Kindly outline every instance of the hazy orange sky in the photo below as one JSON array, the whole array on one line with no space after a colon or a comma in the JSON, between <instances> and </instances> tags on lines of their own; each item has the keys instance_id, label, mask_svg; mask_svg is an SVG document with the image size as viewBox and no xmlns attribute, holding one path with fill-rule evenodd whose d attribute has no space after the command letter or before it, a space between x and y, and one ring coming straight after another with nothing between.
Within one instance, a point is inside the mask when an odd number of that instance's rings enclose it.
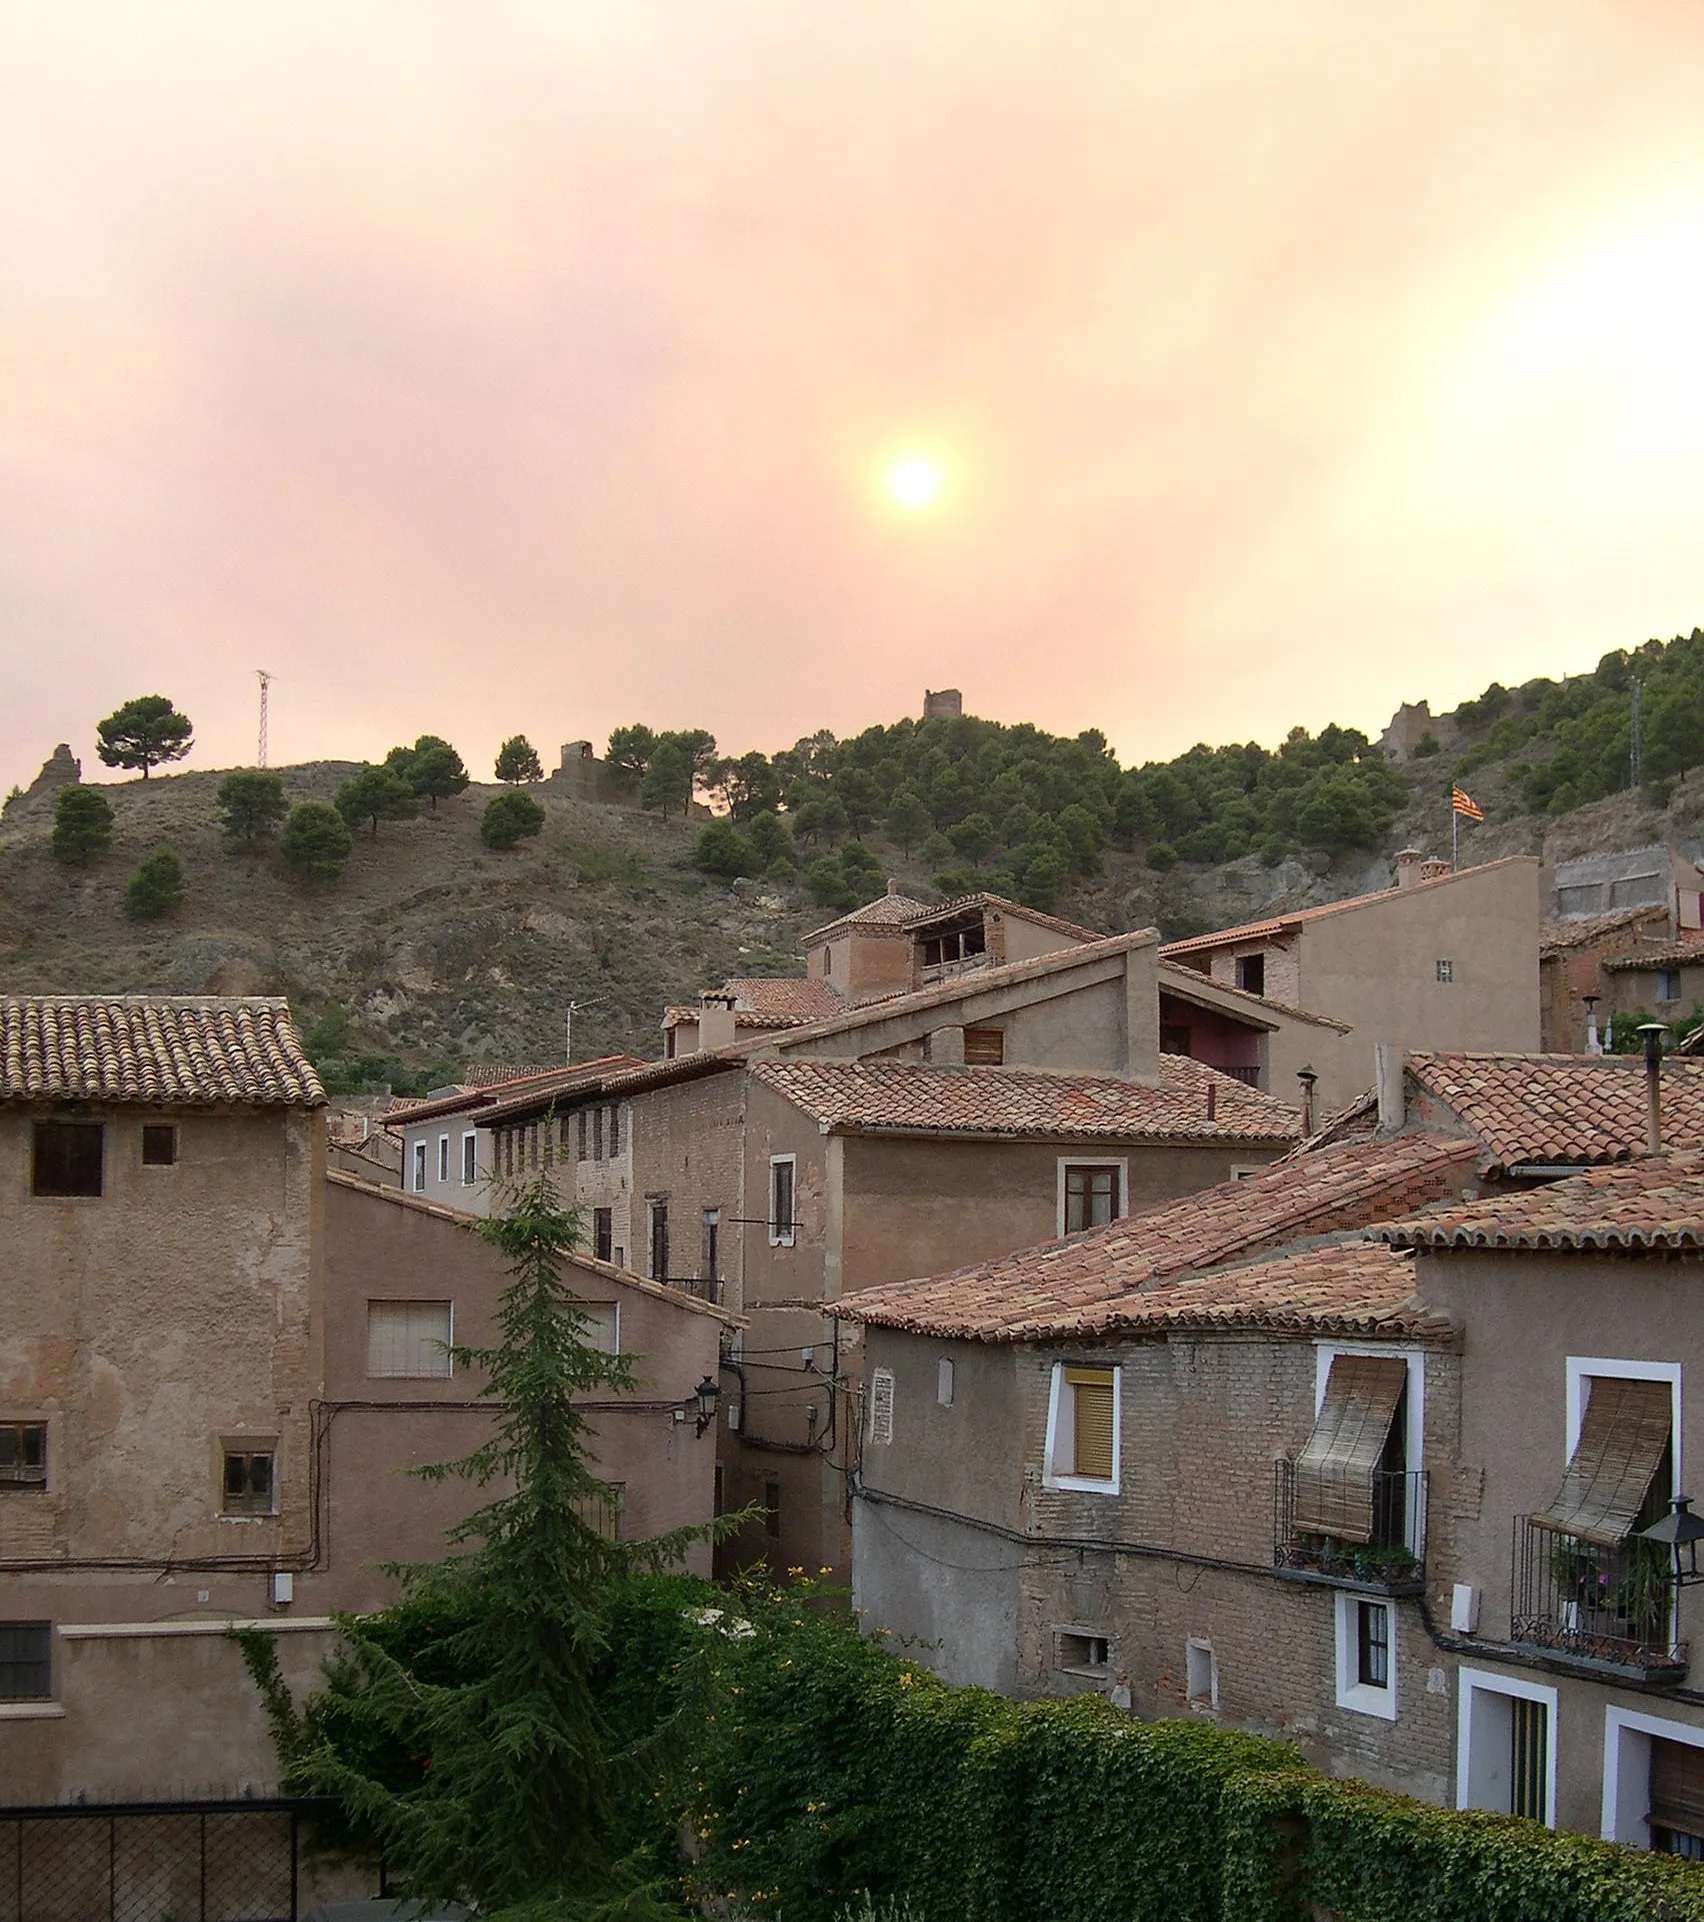
<instances>
[{"instance_id":1,"label":"hazy orange sky","mask_svg":"<svg viewBox=\"0 0 1704 1922\"><path fill-rule=\"evenodd\" d=\"M252 759L257 666L273 670L272 759L373 755L426 729L450 736L482 776L501 737L524 730L553 766L559 742L628 720L709 727L734 751L916 712L924 686L961 685L971 711L1070 732L1098 724L1128 760L1340 718L1376 731L1399 698L1455 699L1704 622L1704 16L1697 0L1070 5L1069 0L612 0L612 4L0 2L0 781L27 780L57 739L93 763L93 722L130 694L165 691L197 722L196 766ZM885 467L910 450L940 463L938 501L908 515L881 488Z\"/></svg>"}]
</instances>

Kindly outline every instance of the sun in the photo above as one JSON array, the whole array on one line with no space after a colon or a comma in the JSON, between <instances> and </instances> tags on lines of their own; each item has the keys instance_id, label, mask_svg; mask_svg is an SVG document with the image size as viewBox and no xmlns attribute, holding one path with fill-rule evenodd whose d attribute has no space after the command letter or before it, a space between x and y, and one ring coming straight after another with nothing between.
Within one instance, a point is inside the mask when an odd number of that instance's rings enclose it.
<instances>
[{"instance_id":1,"label":"sun","mask_svg":"<svg viewBox=\"0 0 1704 1922\"><path fill-rule=\"evenodd\" d=\"M929 507L938 499L942 486L942 471L935 461L921 454L907 454L896 461L889 470L887 478L888 491L898 505L909 511L918 511Z\"/></svg>"}]
</instances>

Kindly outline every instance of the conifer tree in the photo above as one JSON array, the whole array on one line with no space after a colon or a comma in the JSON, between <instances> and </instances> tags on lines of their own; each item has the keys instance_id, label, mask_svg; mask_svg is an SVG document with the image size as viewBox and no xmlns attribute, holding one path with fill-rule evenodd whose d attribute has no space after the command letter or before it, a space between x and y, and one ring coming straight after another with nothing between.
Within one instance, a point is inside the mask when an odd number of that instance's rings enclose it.
<instances>
[{"instance_id":1,"label":"conifer tree","mask_svg":"<svg viewBox=\"0 0 1704 1922\"><path fill-rule=\"evenodd\" d=\"M402 1569L403 1600L389 1612L340 1619L344 1649L299 1720L289 1710L263 1635L245 1641L245 1656L269 1698L292 1789L336 1797L354 1833L382 1848L389 1873L415 1898L472 1902L484 1917L680 1916L610 1844L621 1795L635 1790L634 1759L619 1752L593 1686L625 1575L677 1564L689 1543L712 1531L688 1528L640 1542L610 1539L596 1516L615 1496L588 1461L589 1426L577 1397L628 1393L637 1385L633 1360L592 1347L563 1263L582 1238L580 1210L566 1206L548 1173L510 1189L505 1210L475 1229L506 1258L511 1278L499 1301L495 1345L453 1349L457 1365L483 1370L491 1438L460 1460L420 1471L428 1480L463 1477L482 1489L507 1488L450 1532L456 1552L439 1563Z\"/></svg>"}]
</instances>

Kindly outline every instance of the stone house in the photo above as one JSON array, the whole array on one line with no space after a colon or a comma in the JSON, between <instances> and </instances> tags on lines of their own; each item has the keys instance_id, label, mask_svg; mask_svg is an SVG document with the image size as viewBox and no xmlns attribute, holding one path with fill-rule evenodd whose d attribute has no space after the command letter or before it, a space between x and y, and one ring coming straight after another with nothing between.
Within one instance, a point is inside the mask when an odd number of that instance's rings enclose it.
<instances>
[{"instance_id":1,"label":"stone house","mask_svg":"<svg viewBox=\"0 0 1704 1922\"><path fill-rule=\"evenodd\" d=\"M1645 1018L1667 1023L1704 1012L1704 936L1649 946L1630 947L1604 961L1603 972L1609 988L1605 1015L1641 1013Z\"/></svg>"},{"instance_id":2,"label":"stone house","mask_svg":"<svg viewBox=\"0 0 1704 1922\"><path fill-rule=\"evenodd\" d=\"M1336 1086L1321 1082L1319 1096L1328 1113L1373 1085L1375 1047L1533 1051L1539 1047L1539 863L1531 857L1513 857L1458 871L1411 849L1397 855L1397 884L1390 889L1166 944L1160 958L1195 969L1217 983L1348 1023L1351 1030L1332 1065Z\"/></svg>"},{"instance_id":3,"label":"stone house","mask_svg":"<svg viewBox=\"0 0 1704 1922\"><path fill-rule=\"evenodd\" d=\"M1660 908L1668 918L1668 933L1676 938L1704 927L1704 869L1695 858L1674 847L1658 843L1635 849L1585 856L1557 863L1551 873L1555 914L1561 919L1596 918L1639 906Z\"/></svg>"},{"instance_id":4,"label":"stone house","mask_svg":"<svg viewBox=\"0 0 1704 1922\"><path fill-rule=\"evenodd\" d=\"M227 1634L234 1620L276 1635L285 1679L309 1687L333 1641L332 1610L373 1606L389 1593L383 1562L439 1553L443 1528L479 1499L461 1485L430 1489L400 1471L467 1452L484 1426L477 1375L451 1361L448 1341L487 1342L504 1273L465 1215L327 1168L322 1092L280 1001L152 998L0 997L0 1198L9 1257L0 1290L0 1805L242 1796L277 1780L265 1718ZM714 1443L697 1427L697 1384L716 1373L727 1312L584 1258L569 1277L600 1339L639 1361L637 1390L590 1405L599 1465L623 1499L601 1522L626 1535L709 1521L714 1505Z\"/></svg>"},{"instance_id":5,"label":"stone house","mask_svg":"<svg viewBox=\"0 0 1704 1922\"><path fill-rule=\"evenodd\" d=\"M1624 1062L1545 1062L1523 1105L1514 1063L1453 1063L1453 1109L1422 1087L1449 1081L1437 1057L1418 1065L1402 1133L1322 1136L1265 1173L1060 1244L842 1300L833 1314L864 1325L867 1393L853 1494L854 1596L874 1622L920 1640L946 1675L1025 1694L1099 1690L1139 1712L1198 1715L1290 1736L1320 1765L1423 1795L1704 1854L1704 1714L1686 1698L1681 1624L1632 1535L1680 1491L1692 1413L1681 1392L1704 1330L1690 1301L1704 1215L1704 1156L1642 1158ZM1689 1070L1674 1063L1674 1130L1702 1146Z\"/></svg>"},{"instance_id":6,"label":"stone house","mask_svg":"<svg viewBox=\"0 0 1704 1922\"><path fill-rule=\"evenodd\" d=\"M1644 905L1598 915L1581 915L1548 921L1541 927L1540 969L1541 1047L1545 1053L1575 1054L1602 1051L1611 1014L1618 1005L1606 964L1642 946L1660 946L1667 942L1670 918L1664 907Z\"/></svg>"}]
</instances>

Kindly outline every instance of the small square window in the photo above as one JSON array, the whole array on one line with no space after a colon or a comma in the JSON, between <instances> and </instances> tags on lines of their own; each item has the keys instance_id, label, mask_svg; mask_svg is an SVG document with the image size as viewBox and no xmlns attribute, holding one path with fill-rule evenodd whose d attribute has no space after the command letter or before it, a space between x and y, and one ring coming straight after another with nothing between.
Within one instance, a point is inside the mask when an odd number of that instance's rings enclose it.
<instances>
[{"instance_id":1,"label":"small square window","mask_svg":"<svg viewBox=\"0 0 1704 1922\"><path fill-rule=\"evenodd\" d=\"M1436 981L1441 984L1449 984L1453 982L1453 960L1440 958L1435 962L1436 976Z\"/></svg>"},{"instance_id":2,"label":"small square window","mask_svg":"<svg viewBox=\"0 0 1704 1922\"><path fill-rule=\"evenodd\" d=\"M171 1124L148 1124L144 1123L141 1132L142 1165L157 1167L174 1166L177 1160L177 1129Z\"/></svg>"},{"instance_id":3,"label":"small square window","mask_svg":"<svg viewBox=\"0 0 1704 1922\"><path fill-rule=\"evenodd\" d=\"M37 1701L51 1699L51 1654L52 1628L49 1622L0 1622L0 1701Z\"/></svg>"},{"instance_id":4,"label":"small square window","mask_svg":"<svg viewBox=\"0 0 1704 1922\"><path fill-rule=\"evenodd\" d=\"M1257 953L1236 958L1236 986L1245 992L1263 996L1265 991L1265 953Z\"/></svg>"},{"instance_id":5,"label":"small square window","mask_svg":"<svg viewBox=\"0 0 1704 1922\"><path fill-rule=\"evenodd\" d=\"M374 1379L441 1379L453 1376L452 1339L452 1307L449 1301L374 1301L368 1303L367 1375Z\"/></svg>"},{"instance_id":6,"label":"small square window","mask_svg":"<svg viewBox=\"0 0 1704 1922\"><path fill-rule=\"evenodd\" d=\"M223 1459L223 1513L237 1515L271 1515L274 1511L274 1458L272 1449L243 1450L226 1448Z\"/></svg>"},{"instance_id":7,"label":"small square window","mask_svg":"<svg viewBox=\"0 0 1704 1922\"><path fill-rule=\"evenodd\" d=\"M1389 1610L1385 1604L1361 1601L1357 1603L1357 1639L1355 1675L1356 1686L1383 1689L1388 1688L1390 1647Z\"/></svg>"},{"instance_id":8,"label":"small square window","mask_svg":"<svg viewBox=\"0 0 1704 1922\"><path fill-rule=\"evenodd\" d=\"M1668 1002L1676 1001L1681 997L1679 970L1664 969L1658 971L1656 997L1659 1001Z\"/></svg>"},{"instance_id":9,"label":"small square window","mask_svg":"<svg viewBox=\"0 0 1704 1922\"><path fill-rule=\"evenodd\" d=\"M1108 1636L1070 1630L1061 1630L1058 1634L1058 1666L1065 1670L1086 1670L1105 1673L1110 1667L1110 1642Z\"/></svg>"},{"instance_id":10,"label":"small square window","mask_svg":"<svg viewBox=\"0 0 1704 1922\"><path fill-rule=\"evenodd\" d=\"M1123 1164L1066 1163L1063 1172L1063 1212L1060 1232L1070 1234L1106 1225L1123 1214Z\"/></svg>"},{"instance_id":11,"label":"small square window","mask_svg":"<svg viewBox=\"0 0 1704 1922\"><path fill-rule=\"evenodd\" d=\"M46 1481L46 1424L35 1422L0 1422L0 1486L44 1486Z\"/></svg>"},{"instance_id":12,"label":"small square window","mask_svg":"<svg viewBox=\"0 0 1704 1922\"><path fill-rule=\"evenodd\" d=\"M97 1122L37 1122L33 1131L32 1194L43 1197L101 1197L103 1190L103 1125Z\"/></svg>"},{"instance_id":13,"label":"small square window","mask_svg":"<svg viewBox=\"0 0 1704 1922\"><path fill-rule=\"evenodd\" d=\"M596 1258L606 1262L612 1261L614 1255L613 1232L613 1212L611 1208L601 1207L593 1210L593 1251Z\"/></svg>"},{"instance_id":14,"label":"small square window","mask_svg":"<svg viewBox=\"0 0 1704 1922\"><path fill-rule=\"evenodd\" d=\"M1119 1454L1118 1447L1119 1371L1116 1367L1084 1366L1059 1363L1054 1368L1044 1475L1044 1485L1077 1488L1113 1494L1119 1493Z\"/></svg>"},{"instance_id":15,"label":"small square window","mask_svg":"<svg viewBox=\"0 0 1704 1922\"><path fill-rule=\"evenodd\" d=\"M1393 1606L1385 1602L1365 1600L1352 1594L1340 1593L1336 1598L1336 1706L1391 1721L1396 1720L1396 1624Z\"/></svg>"}]
</instances>

